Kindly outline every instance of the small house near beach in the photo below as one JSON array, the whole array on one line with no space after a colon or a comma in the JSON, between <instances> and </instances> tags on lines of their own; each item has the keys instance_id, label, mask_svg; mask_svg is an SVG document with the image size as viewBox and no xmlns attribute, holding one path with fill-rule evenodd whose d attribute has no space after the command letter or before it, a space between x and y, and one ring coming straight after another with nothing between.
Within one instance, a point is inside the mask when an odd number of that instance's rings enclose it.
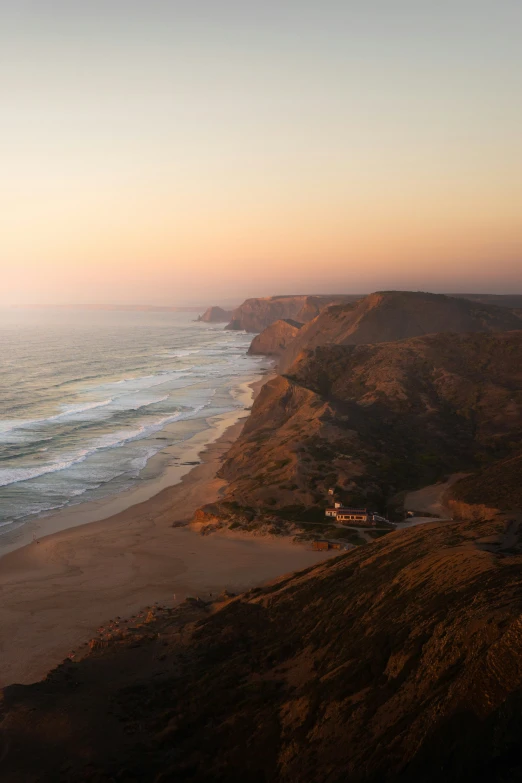
<instances>
[{"instance_id":1,"label":"small house near beach","mask_svg":"<svg viewBox=\"0 0 522 783\"><path fill-rule=\"evenodd\" d=\"M374 524L372 515L366 509L346 508L339 508L337 511L336 518L337 522L343 523L347 522L352 524L355 523L363 525Z\"/></svg>"},{"instance_id":2,"label":"small house near beach","mask_svg":"<svg viewBox=\"0 0 522 783\"><path fill-rule=\"evenodd\" d=\"M325 509L325 516L335 519L337 523L346 524L356 526L374 526L379 521L383 518L376 518L376 515L363 508L359 508L343 507L341 504L337 503L332 507Z\"/></svg>"},{"instance_id":3,"label":"small house near beach","mask_svg":"<svg viewBox=\"0 0 522 783\"><path fill-rule=\"evenodd\" d=\"M326 509L325 514L328 517L336 518L337 517L337 513L342 509L342 504L340 503L335 503L334 506Z\"/></svg>"}]
</instances>

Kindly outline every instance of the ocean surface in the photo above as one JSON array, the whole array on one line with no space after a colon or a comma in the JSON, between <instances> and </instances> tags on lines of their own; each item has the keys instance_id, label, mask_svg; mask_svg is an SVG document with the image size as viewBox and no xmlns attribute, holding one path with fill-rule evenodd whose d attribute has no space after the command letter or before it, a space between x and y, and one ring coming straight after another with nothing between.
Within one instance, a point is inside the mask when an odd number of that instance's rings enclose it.
<instances>
[{"instance_id":1,"label":"ocean surface","mask_svg":"<svg viewBox=\"0 0 522 783\"><path fill-rule=\"evenodd\" d=\"M224 330L224 325L195 323L195 313L167 313L100 311L20 310L0 310L0 537L22 526L27 520L76 503L102 498L119 492L142 480L141 474L151 458L165 448L184 441L208 427L207 418L243 406L237 397L240 385L260 372L263 359L245 354L252 335Z\"/></svg>"}]
</instances>

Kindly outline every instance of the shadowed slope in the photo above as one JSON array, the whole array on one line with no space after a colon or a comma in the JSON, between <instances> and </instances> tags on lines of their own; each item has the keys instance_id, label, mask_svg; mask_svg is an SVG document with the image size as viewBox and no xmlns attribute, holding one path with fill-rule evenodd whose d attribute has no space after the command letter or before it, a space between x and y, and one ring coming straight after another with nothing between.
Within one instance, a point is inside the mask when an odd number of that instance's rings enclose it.
<instances>
[{"instance_id":1,"label":"shadowed slope","mask_svg":"<svg viewBox=\"0 0 522 783\"><path fill-rule=\"evenodd\" d=\"M263 387L241 434L228 453L220 475L230 482L222 502L204 507L196 517L197 524L235 524L250 530L270 523L272 532L290 529L287 523L323 521L328 487L337 487L337 495L349 504L369 506L382 511L397 492L429 485L450 473L468 471L518 452L522 433L522 331L492 334L439 334L390 343L355 346L324 346L302 354L287 377L276 377Z\"/></svg>"},{"instance_id":2,"label":"shadowed slope","mask_svg":"<svg viewBox=\"0 0 522 783\"><path fill-rule=\"evenodd\" d=\"M473 474L462 479L452 486L450 495L453 500L473 506L480 505L504 511L512 511L522 512L522 453L517 456L498 461Z\"/></svg>"},{"instance_id":3,"label":"shadowed slope","mask_svg":"<svg viewBox=\"0 0 522 783\"><path fill-rule=\"evenodd\" d=\"M393 781L435 783L515 783L522 772L519 738L522 727L522 555L500 556L476 546L481 538L496 536L502 528L501 520L476 524L434 524L392 534L380 542L241 596L214 613L209 606L159 612L94 651L83 661L62 666L40 685L7 688L2 708L2 783L59 783L63 781L191 781L195 783L261 781L268 783L346 783Z\"/></svg>"},{"instance_id":4,"label":"shadowed slope","mask_svg":"<svg viewBox=\"0 0 522 783\"><path fill-rule=\"evenodd\" d=\"M448 294L448 296L453 296L458 298L462 298L488 305L494 305L518 310L522 312L522 294Z\"/></svg>"}]
</instances>

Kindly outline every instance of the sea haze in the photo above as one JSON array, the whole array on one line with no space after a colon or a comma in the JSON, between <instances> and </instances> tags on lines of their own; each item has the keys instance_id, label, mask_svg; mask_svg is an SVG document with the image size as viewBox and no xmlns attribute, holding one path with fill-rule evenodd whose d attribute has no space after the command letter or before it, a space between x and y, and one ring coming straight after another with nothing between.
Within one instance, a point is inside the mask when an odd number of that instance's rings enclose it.
<instances>
[{"instance_id":1,"label":"sea haze","mask_svg":"<svg viewBox=\"0 0 522 783\"><path fill-rule=\"evenodd\" d=\"M252 336L239 332L225 331L223 326L194 322L194 313L171 313L91 311L4 311L0 311L0 535L12 532L28 519L74 503L98 499L119 492L140 480L140 475L150 458L167 447L186 440L208 427L207 418L242 406L236 396L240 385L259 373L262 359L245 354Z\"/></svg>"}]
</instances>

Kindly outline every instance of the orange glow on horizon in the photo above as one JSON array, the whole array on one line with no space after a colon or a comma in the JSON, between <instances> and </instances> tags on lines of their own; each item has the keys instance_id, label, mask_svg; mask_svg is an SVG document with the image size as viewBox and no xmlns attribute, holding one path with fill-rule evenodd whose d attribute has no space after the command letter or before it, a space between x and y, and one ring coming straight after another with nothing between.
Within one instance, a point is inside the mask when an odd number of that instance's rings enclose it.
<instances>
[{"instance_id":1,"label":"orange glow on horizon","mask_svg":"<svg viewBox=\"0 0 522 783\"><path fill-rule=\"evenodd\" d=\"M288 7L252 15L246 4L203 2L205 15L170 4L153 14L140 4L130 3L125 14L109 3L100 26L97 6L72 4L51 20L36 0L29 0L0 26L0 41L10 75L0 136L4 157L0 195L0 255L3 273L0 305L32 302L205 303L256 294L342 290L360 292L392 287L455 290L522 291L522 108L519 97L522 80L522 55L516 31L522 21L522 7L499 0L494 17L477 7L471 17L457 0L449 17L443 7L425 8L408 0L391 11L389 2L377 0L378 14L328 0L326 6L289 0Z\"/></svg>"}]
</instances>

